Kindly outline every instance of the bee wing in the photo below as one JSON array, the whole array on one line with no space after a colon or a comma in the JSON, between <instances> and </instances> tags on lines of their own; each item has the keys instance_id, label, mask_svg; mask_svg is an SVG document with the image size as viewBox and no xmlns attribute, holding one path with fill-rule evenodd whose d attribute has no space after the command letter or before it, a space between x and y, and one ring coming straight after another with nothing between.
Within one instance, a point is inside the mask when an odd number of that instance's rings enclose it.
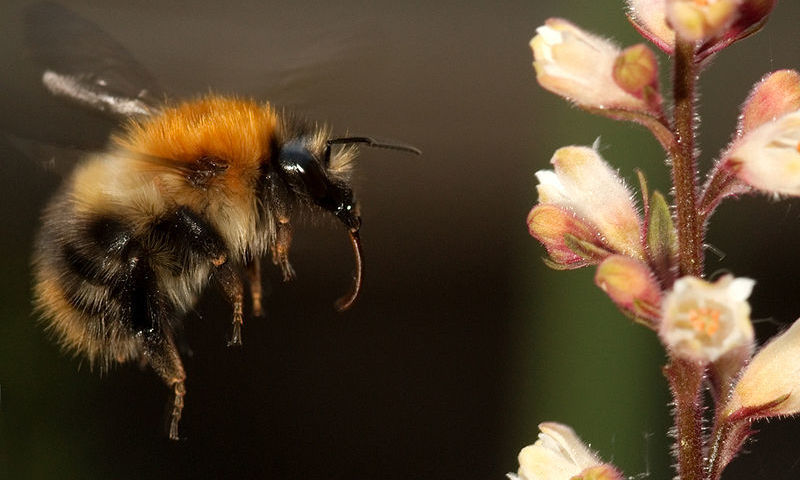
<instances>
[{"instance_id":1,"label":"bee wing","mask_svg":"<svg viewBox=\"0 0 800 480\"><path fill-rule=\"evenodd\" d=\"M118 118L152 114L164 95L152 75L134 59L132 55L110 35L96 25L61 6L51 3L40 3L26 9L26 39L34 57L44 68L42 79L44 86L53 94Z\"/></svg>"},{"instance_id":2,"label":"bee wing","mask_svg":"<svg viewBox=\"0 0 800 480\"><path fill-rule=\"evenodd\" d=\"M71 146L59 145L44 142L14 135L8 132L3 132L1 136L7 143L22 154L25 158L33 160L36 163L46 172L53 173L59 176L66 176L82 158L84 158L90 151L86 149Z\"/></svg>"}]
</instances>

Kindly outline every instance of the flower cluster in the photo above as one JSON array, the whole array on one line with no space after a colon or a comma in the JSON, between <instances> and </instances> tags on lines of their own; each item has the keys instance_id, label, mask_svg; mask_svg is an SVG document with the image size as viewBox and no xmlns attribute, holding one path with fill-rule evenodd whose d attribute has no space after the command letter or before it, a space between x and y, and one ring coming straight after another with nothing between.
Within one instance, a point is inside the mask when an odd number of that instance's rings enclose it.
<instances>
[{"instance_id":1,"label":"flower cluster","mask_svg":"<svg viewBox=\"0 0 800 480\"><path fill-rule=\"evenodd\" d=\"M596 265L595 282L624 313L657 332L670 360L664 371L674 394L677 478L717 480L753 431L749 426L758 419L800 414L800 320L757 352L748 299L756 282L726 274L711 282L703 278L702 244L709 219L718 205L728 197L759 191L772 196L800 196L800 73L789 69L773 72L756 84L743 104L737 130L708 173L704 185L698 185L697 152L693 147L695 131L694 86L709 57L762 28L776 0L628 0L628 17L643 37L672 57L674 64L673 105L664 105L655 53L643 44L622 48L563 19L548 19L530 43L536 77L541 86L589 112L646 126L664 148L672 166L674 204L670 205L660 192L648 192L645 176L639 172L640 195L636 195L598 151L597 145L560 147L551 158L552 169L536 171L538 201L527 217L528 232L545 246L548 256L544 262L559 271ZM508 477L522 480L621 479L623 474L587 449L568 426L544 422L538 441L520 452L518 473ZM710 390L714 414L707 419L704 391ZM704 420L713 428L703 429Z\"/></svg>"}]
</instances>

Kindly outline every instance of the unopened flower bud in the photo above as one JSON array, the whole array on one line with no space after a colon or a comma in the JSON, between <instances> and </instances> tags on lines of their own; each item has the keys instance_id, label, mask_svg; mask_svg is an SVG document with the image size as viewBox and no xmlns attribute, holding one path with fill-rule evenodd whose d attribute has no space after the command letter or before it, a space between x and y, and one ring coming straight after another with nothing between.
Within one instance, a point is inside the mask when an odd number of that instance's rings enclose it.
<instances>
[{"instance_id":1,"label":"unopened flower bud","mask_svg":"<svg viewBox=\"0 0 800 480\"><path fill-rule=\"evenodd\" d=\"M629 314L646 320L655 325L660 317L661 291L659 285L649 267L642 262L626 256L616 255L609 257L599 265L595 278L595 282L617 305L620 309Z\"/></svg>"},{"instance_id":2,"label":"unopened flower bud","mask_svg":"<svg viewBox=\"0 0 800 480\"><path fill-rule=\"evenodd\" d=\"M627 92L614 81L613 72L615 62L620 53L619 48L611 42L589 33L563 19L551 18L544 25L537 28L537 34L530 42L534 57L533 65L537 74L537 79L544 88L583 107L601 109L615 109L629 111L650 111L650 105L642 99Z\"/></svg>"},{"instance_id":3,"label":"unopened flower bud","mask_svg":"<svg viewBox=\"0 0 800 480\"><path fill-rule=\"evenodd\" d=\"M754 284L753 280L745 278L736 278L727 274L714 283L710 283L695 277L684 277L676 281L672 290L665 298L663 304L663 315L659 330L659 334L669 353L676 357L706 363L713 362L732 350L752 345L754 341L754 331L749 317L750 307L747 301Z\"/></svg>"},{"instance_id":4,"label":"unopened flower bud","mask_svg":"<svg viewBox=\"0 0 800 480\"><path fill-rule=\"evenodd\" d=\"M519 469L517 474L508 474L509 478L519 480L622 480L623 476L612 465L604 463L592 452L587 448L570 427L561 424L548 422L539 425L540 432L538 440L532 445L523 448L519 455Z\"/></svg>"},{"instance_id":5,"label":"unopened flower bud","mask_svg":"<svg viewBox=\"0 0 800 480\"><path fill-rule=\"evenodd\" d=\"M668 0L666 6L666 15L668 23L683 39L694 42L702 42L718 36L738 18L739 6L742 0Z\"/></svg>"},{"instance_id":6,"label":"unopened flower bud","mask_svg":"<svg viewBox=\"0 0 800 480\"><path fill-rule=\"evenodd\" d=\"M661 101L658 92L658 64L655 54L645 44L637 44L623 50L614 62L613 75L614 81L625 91L639 98L644 98L651 103Z\"/></svg>"}]
</instances>

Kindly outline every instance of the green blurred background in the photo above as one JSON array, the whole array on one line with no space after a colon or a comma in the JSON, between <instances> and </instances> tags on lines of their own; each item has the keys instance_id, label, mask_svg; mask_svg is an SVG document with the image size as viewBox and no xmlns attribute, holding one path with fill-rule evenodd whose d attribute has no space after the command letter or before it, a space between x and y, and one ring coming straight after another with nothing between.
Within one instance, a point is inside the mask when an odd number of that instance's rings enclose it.
<instances>
[{"instance_id":1,"label":"green blurred background","mask_svg":"<svg viewBox=\"0 0 800 480\"><path fill-rule=\"evenodd\" d=\"M635 167L643 170L655 190L669 191L663 154L644 130L587 115L537 87L527 43L544 19L558 15L626 45L641 41L622 15L623 2L531 1L520 2L243 2L236 5L208 2L156 6L145 1L65 2L119 39L178 98L213 90L270 100L346 131L404 140L424 150L422 159L381 151L363 151L356 191L363 204L367 276L363 294L352 311L336 315L330 303L347 289L352 262L345 234L332 222L308 222L298 230L292 255L299 278L285 285L273 269L267 270L267 320L246 322L242 350L225 348L230 310L212 288L185 322L193 356L185 359L189 382L180 443L166 442L161 428L168 393L154 374L126 364L102 377L82 362L58 351L31 317L29 256L40 210L61 179L0 140L0 251L4 252L0 289L0 478L417 478L499 479L516 468L517 450L535 440L538 422L550 420L569 424L607 460L642 478L669 479L667 390L659 369L665 360L654 335L620 316L592 282L593 271L554 272L542 265L543 248L528 236L524 220L536 197L534 171L545 168L554 149L567 144L591 144L599 135L604 156L633 184ZM709 255L708 273L726 270L758 279L752 303L761 341L797 317L800 214L797 202L749 198L725 204L714 218L708 241L726 256ZM5 0L0 7L0 128L9 133L48 142L101 146L112 127L103 118L47 97L23 46L21 23L26 2ZM703 168L730 139L739 106L753 83L769 70L800 66L800 3L779 3L765 31L719 55L704 75L701 86ZM790 421L759 425L763 432L730 467L727 478L797 479L800 423ZM663 79L670 74L662 57Z\"/></svg>"}]
</instances>

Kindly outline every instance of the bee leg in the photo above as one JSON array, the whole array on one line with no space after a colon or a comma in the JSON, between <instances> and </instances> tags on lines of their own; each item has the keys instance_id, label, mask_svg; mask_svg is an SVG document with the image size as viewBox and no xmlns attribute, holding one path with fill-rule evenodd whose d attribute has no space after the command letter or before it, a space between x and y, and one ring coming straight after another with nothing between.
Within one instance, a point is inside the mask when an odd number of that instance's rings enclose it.
<instances>
[{"instance_id":1,"label":"bee leg","mask_svg":"<svg viewBox=\"0 0 800 480\"><path fill-rule=\"evenodd\" d=\"M173 391L173 400L169 428L169 439L174 440L179 440L178 427L184 405L185 387L185 372L178 351L172 338L164 335L151 334L145 337L145 356L149 364L162 379Z\"/></svg>"},{"instance_id":2,"label":"bee leg","mask_svg":"<svg viewBox=\"0 0 800 480\"><path fill-rule=\"evenodd\" d=\"M246 271L250 288L252 307L252 312L254 317L260 317L263 315L262 302L262 290L261 277L260 258L255 258L246 265Z\"/></svg>"},{"instance_id":3,"label":"bee leg","mask_svg":"<svg viewBox=\"0 0 800 480\"><path fill-rule=\"evenodd\" d=\"M284 281L289 281L295 277L295 272L288 259L288 254L292 238L292 230L291 225L287 216L279 216L276 227L276 239L275 243L272 247L272 259L274 264L280 267L282 272Z\"/></svg>"},{"instance_id":4,"label":"bee leg","mask_svg":"<svg viewBox=\"0 0 800 480\"><path fill-rule=\"evenodd\" d=\"M169 439L179 440L178 426L184 404L186 374L173 336L174 306L159 290L154 271L149 263L142 247L135 241L131 241L128 249L127 270L124 275L123 287L120 293L130 306L127 310L129 317L126 321L142 340L142 360L148 364L173 391L173 399L169 429Z\"/></svg>"},{"instance_id":5,"label":"bee leg","mask_svg":"<svg viewBox=\"0 0 800 480\"><path fill-rule=\"evenodd\" d=\"M243 323L243 283L241 278L228 262L217 267L215 277L219 283L233 308L232 332L230 339L227 344L229 346L242 346L241 333L241 327Z\"/></svg>"}]
</instances>

